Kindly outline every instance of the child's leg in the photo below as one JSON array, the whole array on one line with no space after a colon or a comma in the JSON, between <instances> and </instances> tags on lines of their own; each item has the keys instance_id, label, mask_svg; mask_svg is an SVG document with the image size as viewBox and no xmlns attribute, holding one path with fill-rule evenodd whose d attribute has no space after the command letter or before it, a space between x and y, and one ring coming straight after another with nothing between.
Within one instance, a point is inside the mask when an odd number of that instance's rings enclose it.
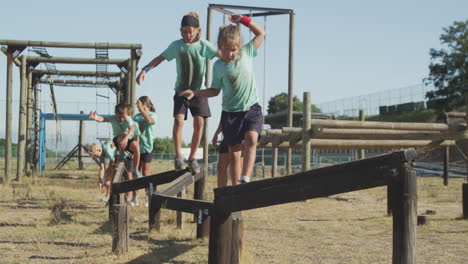
<instances>
[{"instance_id":1,"label":"child's leg","mask_svg":"<svg viewBox=\"0 0 468 264\"><path fill-rule=\"evenodd\" d=\"M185 114L178 114L174 116L173 133L174 148L176 157L180 157L182 156L181 152L182 138L182 130L184 123Z\"/></svg>"},{"instance_id":2,"label":"child's leg","mask_svg":"<svg viewBox=\"0 0 468 264\"><path fill-rule=\"evenodd\" d=\"M230 166L231 176L233 180L235 181L231 184L236 185L240 183L241 173L242 168L241 159L242 145L238 144L239 145L230 145L229 148L230 163L229 161Z\"/></svg>"},{"instance_id":3,"label":"child's leg","mask_svg":"<svg viewBox=\"0 0 468 264\"><path fill-rule=\"evenodd\" d=\"M227 168L229 165L229 154L228 152L226 153L220 153L219 156L217 168L218 174L218 187L223 187L227 185ZM233 180L233 184L234 186L234 182Z\"/></svg>"},{"instance_id":4,"label":"child's leg","mask_svg":"<svg viewBox=\"0 0 468 264\"><path fill-rule=\"evenodd\" d=\"M135 140L130 143L129 149L132 153L133 151L133 159L134 165L133 163L134 169L135 169L139 168L140 154L140 150L138 141Z\"/></svg>"},{"instance_id":5,"label":"child's leg","mask_svg":"<svg viewBox=\"0 0 468 264\"><path fill-rule=\"evenodd\" d=\"M188 160L194 160L195 158L196 152L199 146L201 141L204 119L202 116L194 116L193 119L193 132L191 144L191 149L190 154L188 158Z\"/></svg>"},{"instance_id":6,"label":"child's leg","mask_svg":"<svg viewBox=\"0 0 468 264\"><path fill-rule=\"evenodd\" d=\"M252 172L256 157L256 149L258 137L258 132L256 131L247 131L244 135L244 141L243 143L244 153L242 171L242 175L250 177L250 176Z\"/></svg>"}]
</instances>

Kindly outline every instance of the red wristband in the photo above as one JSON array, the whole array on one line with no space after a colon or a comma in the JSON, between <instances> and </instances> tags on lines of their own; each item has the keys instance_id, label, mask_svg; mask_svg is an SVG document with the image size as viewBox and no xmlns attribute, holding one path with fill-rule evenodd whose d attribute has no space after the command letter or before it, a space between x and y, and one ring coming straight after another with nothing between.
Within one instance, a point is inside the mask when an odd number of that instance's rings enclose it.
<instances>
[{"instance_id":1,"label":"red wristband","mask_svg":"<svg viewBox=\"0 0 468 264\"><path fill-rule=\"evenodd\" d=\"M241 21L240 19L240 23L247 27L249 27L250 24L252 20L247 16L242 16Z\"/></svg>"}]
</instances>

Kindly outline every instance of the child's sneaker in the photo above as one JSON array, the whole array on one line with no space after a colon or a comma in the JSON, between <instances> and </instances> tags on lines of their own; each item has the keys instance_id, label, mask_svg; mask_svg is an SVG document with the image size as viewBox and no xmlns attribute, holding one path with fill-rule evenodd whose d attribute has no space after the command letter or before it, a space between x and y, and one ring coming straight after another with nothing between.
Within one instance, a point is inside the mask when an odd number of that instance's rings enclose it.
<instances>
[{"instance_id":1,"label":"child's sneaker","mask_svg":"<svg viewBox=\"0 0 468 264\"><path fill-rule=\"evenodd\" d=\"M104 194L101 198L101 201L106 202L109 200L109 196L105 195Z\"/></svg>"},{"instance_id":2,"label":"child's sneaker","mask_svg":"<svg viewBox=\"0 0 468 264\"><path fill-rule=\"evenodd\" d=\"M139 206L139 203L137 197L133 197L130 203L131 206Z\"/></svg>"},{"instance_id":3,"label":"child's sneaker","mask_svg":"<svg viewBox=\"0 0 468 264\"><path fill-rule=\"evenodd\" d=\"M241 176L240 183L241 184L247 183L250 182L250 177L246 176Z\"/></svg>"},{"instance_id":4,"label":"child's sneaker","mask_svg":"<svg viewBox=\"0 0 468 264\"><path fill-rule=\"evenodd\" d=\"M175 170L180 170L184 169L184 161L183 157L176 157L174 161Z\"/></svg>"},{"instance_id":5,"label":"child's sneaker","mask_svg":"<svg viewBox=\"0 0 468 264\"><path fill-rule=\"evenodd\" d=\"M193 174L197 174L200 173L200 167L197 161L198 160L189 160L188 162L188 166L190 170L191 170Z\"/></svg>"},{"instance_id":6,"label":"child's sneaker","mask_svg":"<svg viewBox=\"0 0 468 264\"><path fill-rule=\"evenodd\" d=\"M142 178L143 177L140 172L141 171L136 170L134 171L133 172L134 179Z\"/></svg>"}]
</instances>

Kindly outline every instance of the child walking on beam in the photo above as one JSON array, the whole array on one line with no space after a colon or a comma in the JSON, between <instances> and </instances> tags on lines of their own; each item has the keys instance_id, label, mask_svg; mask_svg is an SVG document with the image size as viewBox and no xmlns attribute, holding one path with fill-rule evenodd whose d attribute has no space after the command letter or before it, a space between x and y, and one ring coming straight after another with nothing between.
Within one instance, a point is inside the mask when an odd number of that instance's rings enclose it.
<instances>
[{"instance_id":1,"label":"child walking on beam","mask_svg":"<svg viewBox=\"0 0 468 264\"><path fill-rule=\"evenodd\" d=\"M181 153L182 137L182 130L184 122L187 118L187 112L189 108L193 118L193 131L190 154L188 158L188 165L193 173L200 173L200 167L195 158L201 140L204 118L211 116L207 98L203 97L195 97L189 99L183 96L179 96L180 92L187 90L197 91L206 89L205 85L206 59L211 59L215 57L217 53L216 48L209 42L201 38L201 29L199 21L199 14L195 12L190 12L182 18L180 31L182 38L171 43L168 48L144 67L137 77L136 82L140 85L150 70L156 67L165 60L170 61L176 58L177 76L175 87L173 118L174 116L173 133L174 148L176 157L174 161L176 170L184 169L184 160Z\"/></svg>"},{"instance_id":2,"label":"child walking on beam","mask_svg":"<svg viewBox=\"0 0 468 264\"><path fill-rule=\"evenodd\" d=\"M241 23L250 29L256 35L250 42L242 46L241 34L238 26L230 25L220 28L218 39L218 47L222 57L213 64L213 77L211 88L204 90L186 90L178 95L190 98L195 97L211 97L219 95L220 91L223 90L221 125L223 134L229 150L231 174L239 183L249 182L256 156L256 145L262 130L263 122L262 112L257 93L253 72L253 59L257 54L257 50L263 42L265 35L264 30L253 22L249 17L236 14L231 14L228 19L234 23ZM243 148L245 156L241 162L241 155Z\"/></svg>"}]
</instances>

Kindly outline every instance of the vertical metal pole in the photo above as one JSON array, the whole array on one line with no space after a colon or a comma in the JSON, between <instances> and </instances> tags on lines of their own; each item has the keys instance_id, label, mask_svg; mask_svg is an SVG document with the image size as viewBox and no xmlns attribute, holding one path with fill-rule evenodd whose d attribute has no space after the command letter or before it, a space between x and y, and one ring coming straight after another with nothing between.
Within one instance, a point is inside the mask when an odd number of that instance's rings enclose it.
<instances>
[{"instance_id":1,"label":"vertical metal pole","mask_svg":"<svg viewBox=\"0 0 468 264\"><path fill-rule=\"evenodd\" d=\"M444 150L444 163L443 182L446 187L448 184L449 165L450 160L449 162L450 147L448 146L447 146L443 148ZM449 123L449 117L448 113L445 113L445 121L448 126Z\"/></svg>"},{"instance_id":2,"label":"vertical metal pole","mask_svg":"<svg viewBox=\"0 0 468 264\"><path fill-rule=\"evenodd\" d=\"M272 156L272 167L271 176L272 178L277 177L277 172L278 156L278 148L276 147L274 147L272 151L273 151Z\"/></svg>"},{"instance_id":3,"label":"vertical metal pole","mask_svg":"<svg viewBox=\"0 0 468 264\"><path fill-rule=\"evenodd\" d=\"M12 126L12 87L13 83L12 80L13 56L13 52L7 52L7 65L6 88L6 120L5 125L6 129L5 138L5 172L4 181L7 182L11 179L10 170L12 150L11 144Z\"/></svg>"},{"instance_id":4,"label":"vertical metal pole","mask_svg":"<svg viewBox=\"0 0 468 264\"><path fill-rule=\"evenodd\" d=\"M361 121L365 121L365 113L363 109L360 109L359 112L359 120ZM361 159L364 159L365 157L365 149L359 149L359 157L357 158Z\"/></svg>"},{"instance_id":5,"label":"vertical metal pole","mask_svg":"<svg viewBox=\"0 0 468 264\"><path fill-rule=\"evenodd\" d=\"M27 106L26 112L27 110L26 119L26 164L25 166L27 175L30 176L31 167L32 153L31 134L32 136L32 114L33 100L32 95L33 97L32 88L33 84L32 83L33 80L32 75L32 71L28 71L28 76L27 74L28 79L27 92L27 98L26 102Z\"/></svg>"},{"instance_id":6,"label":"vertical metal pole","mask_svg":"<svg viewBox=\"0 0 468 264\"><path fill-rule=\"evenodd\" d=\"M468 183L466 182L462 184L462 199L463 217L464 219L468 219ZM465 104L466 112L465 121L468 121L468 92L465 92ZM468 140L464 140L465 146L465 155L467 155L468 153ZM466 181L468 181L468 160L465 160L465 165L467 168L467 174Z\"/></svg>"},{"instance_id":7,"label":"vertical metal pole","mask_svg":"<svg viewBox=\"0 0 468 264\"><path fill-rule=\"evenodd\" d=\"M85 121L81 120L79 122L79 134L78 153L78 158L79 170L83 170L84 169L82 155L83 157L83 152L84 134L84 122ZM80 110L80 114L82 114L85 112L81 111Z\"/></svg>"},{"instance_id":8,"label":"vertical metal pole","mask_svg":"<svg viewBox=\"0 0 468 264\"><path fill-rule=\"evenodd\" d=\"M20 182L23 175L24 169L25 151L26 153L25 144L25 130L26 108L27 82L27 57L23 55L21 58L21 69L20 73L21 79L20 93L19 114L18 135L17 158L17 173L16 180Z\"/></svg>"},{"instance_id":9,"label":"vertical metal pole","mask_svg":"<svg viewBox=\"0 0 468 264\"><path fill-rule=\"evenodd\" d=\"M306 171L310 170L311 145L309 131L311 128L311 99L310 92L304 92L303 97L303 115L302 120L303 118L302 141L302 171Z\"/></svg>"},{"instance_id":10,"label":"vertical metal pole","mask_svg":"<svg viewBox=\"0 0 468 264\"><path fill-rule=\"evenodd\" d=\"M293 120L293 71L293 67L294 47L293 49L294 43L294 22L295 14L291 12L290 16L289 31L289 49L288 72L288 111L287 126L292 128ZM287 152L286 161L286 174L289 175L291 174L292 158L292 149L288 148Z\"/></svg>"},{"instance_id":11,"label":"vertical metal pole","mask_svg":"<svg viewBox=\"0 0 468 264\"><path fill-rule=\"evenodd\" d=\"M33 177L37 174L39 149L39 82L36 81L34 85L34 101L33 105L34 121L34 135L33 166Z\"/></svg>"}]
</instances>

